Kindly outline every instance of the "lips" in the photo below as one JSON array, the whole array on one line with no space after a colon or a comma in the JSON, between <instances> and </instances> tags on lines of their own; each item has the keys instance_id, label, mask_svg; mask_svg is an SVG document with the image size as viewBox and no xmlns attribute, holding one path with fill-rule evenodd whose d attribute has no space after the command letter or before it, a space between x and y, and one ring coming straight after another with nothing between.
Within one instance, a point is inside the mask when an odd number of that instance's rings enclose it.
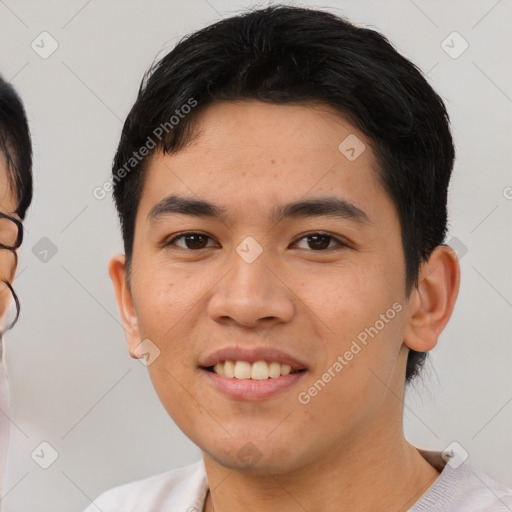
<instances>
[{"instance_id":1,"label":"lips","mask_svg":"<svg viewBox=\"0 0 512 512\"><path fill-rule=\"evenodd\" d=\"M210 381L221 390L233 397L251 399L267 397L280 390L290 386L307 371L307 367L303 362L290 354L274 348L227 347L213 352L200 361L200 369L207 371L206 375L212 376Z\"/></svg>"},{"instance_id":2,"label":"lips","mask_svg":"<svg viewBox=\"0 0 512 512\"><path fill-rule=\"evenodd\" d=\"M226 347L215 351L200 359L199 366L202 375L211 387L231 399L247 401L258 401L272 398L298 384L304 377L308 369L305 363L292 355L281 350L273 348Z\"/></svg>"}]
</instances>

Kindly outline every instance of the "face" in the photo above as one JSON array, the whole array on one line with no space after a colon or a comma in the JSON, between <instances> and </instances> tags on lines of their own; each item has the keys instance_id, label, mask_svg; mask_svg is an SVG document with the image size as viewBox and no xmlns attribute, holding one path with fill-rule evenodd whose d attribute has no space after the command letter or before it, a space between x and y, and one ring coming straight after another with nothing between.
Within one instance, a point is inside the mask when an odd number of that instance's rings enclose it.
<instances>
[{"instance_id":1,"label":"face","mask_svg":"<svg viewBox=\"0 0 512 512\"><path fill-rule=\"evenodd\" d=\"M12 252L7 250L0 250L0 329L4 327L7 308L12 298L10 291L3 282L5 280L12 282L16 268L16 261ZM18 214L13 213L17 206L16 196L12 191L9 182L7 165L4 157L0 152L0 212L19 218ZM8 244L9 242L16 239L17 229L16 225L12 222L4 219L0 221L0 243Z\"/></svg>"},{"instance_id":2,"label":"face","mask_svg":"<svg viewBox=\"0 0 512 512\"><path fill-rule=\"evenodd\" d=\"M407 349L403 344L407 326L407 302L405 296L405 267L399 220L393 204L378 180L376 159L365 136L350 123L325 106L295 106L271 105L255 102L217 103L201 113L196 139L190 145L173 155L155 155L150 161L136 219L130 288L123 285L123 259L113 258L110 271L116 287L132 355L150 354L148 371L161 402L182 431L211 459L227 467L280 474L340 456L340 451L356 453L375 431L397 426L403 405L395 398L403 393ZM190 205L187 200L210 203Z\"/></svg>"}]
</instances>

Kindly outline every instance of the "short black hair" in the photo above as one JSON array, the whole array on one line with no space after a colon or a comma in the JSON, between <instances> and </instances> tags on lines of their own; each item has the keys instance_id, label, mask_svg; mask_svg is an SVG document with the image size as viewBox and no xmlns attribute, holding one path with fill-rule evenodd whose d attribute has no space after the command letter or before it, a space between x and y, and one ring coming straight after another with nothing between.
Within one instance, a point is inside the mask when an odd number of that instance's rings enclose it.
<instances>
[{"instance_id":1,"label":"short black hair","mask_svg":"<svg viewBox=\"0 0 512 512\"><path fill-rule=\"evenodd\" d=\"M7 82L0 76L0 152L4 157L6 161L8 180L18 204L15 211L23 220L32 200L33 189L32 176L32 143L26 114L22 101L11 84Z\"/></svg>"},{"instance_id":2,"label":"short black hair","mask_svg":"<svg viewBox=\"0 0 512 512\"><path fill-rule=\"evenodd\" d=\"M0 157L5 159L8 182L12 192L16 198L17 204L15 211L21 219L24 219L28 208L31 204L33 191L32 168L32 145L29 127L23 103L12 85L7 82L0 75ZM4 331L9 329L17 322L20 312L20 305L19 300L10 282L3 278L3 281L12 294L16 307L16 317ZM1 250L12 250L17 261L17 254L15 250L1 247Z\"/></svg>"},{"instance_id":3,"label":"short black hair","mask_svg":"<svg viewBox=\"0 0 512 512\"><path fill-rule=\"evenodd\" d=\"M185 37L166 55L152 66L143 78L136 101L126 119L112 169L113 194L120 219L129 274L133 246L135 219L144 183L146 163L155 150L171 153L183 148L194 135L194 122L205 107L218 101L256 100L276 104L304 104L320 102L335 109L366 135L379 163L379 177L395 206L400 220L405 258L407 294L417 284L420 265L445 238L447 222L447 191L455 156L448 115L443 102L416 66L397 52L384 36L371 29L359 27L329 12L314 9L281 5L251 10L217 22ZM406 370L406 382L417 376L427 354L410 350ZM144 158L139 155L140 148L152 148Z\"/></svg>"}]
</instances>

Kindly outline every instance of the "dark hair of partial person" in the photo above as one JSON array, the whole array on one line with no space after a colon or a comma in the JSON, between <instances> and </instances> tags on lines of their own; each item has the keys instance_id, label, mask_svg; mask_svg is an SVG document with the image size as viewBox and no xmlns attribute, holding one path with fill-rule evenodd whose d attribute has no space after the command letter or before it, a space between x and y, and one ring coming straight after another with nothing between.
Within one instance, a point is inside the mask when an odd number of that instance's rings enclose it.
<instances>
[{"instance_id":1,"label":"dark hair of partial person","mask_svg":"<svg viewBox=\"0 0 512 512\"><path fill-rule=\"evenodd\" d=\"M124 124L120 141L113 163L113 194L120 220L129 276L136 214L144 183L146 163L154 151L177 152L193 139L195 121L203 109L216 101L258 100L266 103L304 105L321 103L334 109L366 135L379 164L378 178L394 203L399 216L405 261L407 295L417 285L420 266L445 239L447 226L447 191L455 156L448 115L442 100L415 65L398 53L384 36L371 29L359 27L329 12L292 6L276 5L252 10L217 22L181 39L172 51L153 64L144 76L135 102ZM118 172L148 140L159 126L165 125L192 97L199 105L165 131L158 145L120 180ZM418 374L426 359L426 353L410 350L406 370L406 383Z\"/></svg>"},{"instance_id":2,"label":"dark hair of partial person","mask_svg":"<svg viewBox=\"0 0 512 512\"><path fill-rule=\"evenodd\" d=\"M17 207L15 213L23 220L32 200L33 185L32 180L32 149L31 138L26 115L23 103L11 84L7 83L0 75L0 157L5 160L9 186L17 201ZM20 305L19 300L9 281L3 281L12 294L16 305L16 317L5 330L9 329L17 322L20 312ZM0 246L0 250L12 250L17 263L17 254L15 250Z\"/></svg>"}]
</instances>

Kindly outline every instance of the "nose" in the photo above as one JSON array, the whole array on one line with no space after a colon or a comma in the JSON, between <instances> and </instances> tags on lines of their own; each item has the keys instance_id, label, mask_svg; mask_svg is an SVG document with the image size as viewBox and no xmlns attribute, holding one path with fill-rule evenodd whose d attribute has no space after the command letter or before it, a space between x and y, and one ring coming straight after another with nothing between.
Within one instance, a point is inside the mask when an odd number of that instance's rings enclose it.
<instances>
[{"instance_id":1,"label":"nose","mask_svg":"<svg viewBox=\"0 0 512 512\"><path fill-rule=\"evenodd\" d=\"M277 271L270 267L270 262L264 252L256 260L249 263L236 253L230 258L231 268L215 288L208 304L208 313L211 318L220 323L234 323L247 327L256 327L264 324L289 322L293 317L295 310L294 295Z\"/></svg>"}]
</instances>

